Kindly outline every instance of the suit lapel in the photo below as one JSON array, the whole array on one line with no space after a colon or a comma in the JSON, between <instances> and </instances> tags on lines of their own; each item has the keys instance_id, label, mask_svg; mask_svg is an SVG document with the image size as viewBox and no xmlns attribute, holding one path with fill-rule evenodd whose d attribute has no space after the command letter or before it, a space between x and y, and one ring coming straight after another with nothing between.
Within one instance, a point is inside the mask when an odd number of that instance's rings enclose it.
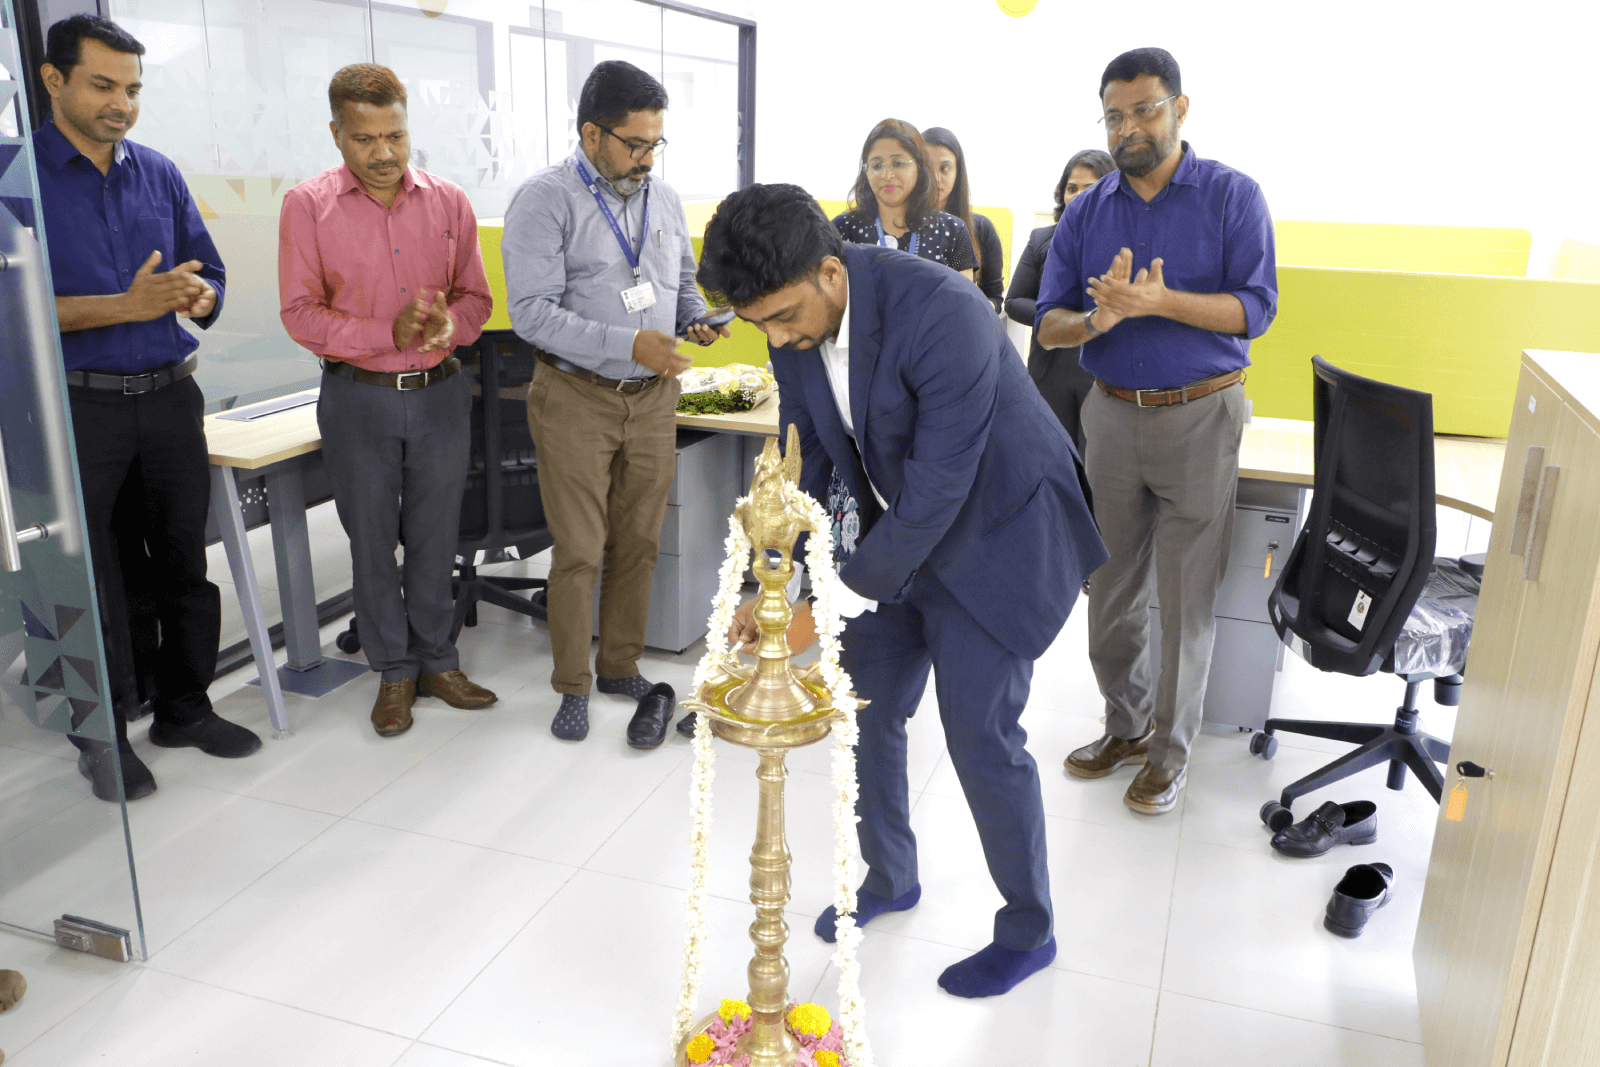
<instances>
[{"instance_id":1,"label":"suit lapel","mask_svg":"<svg viewBox=\"0 0 1600 1067\"><path fill-rule=\"evenodd\" d=\"M849 369L851 419L855 432L855 440L864 466L868 453L868 397L880 352L882 326L879 314L871 259L861 246L845 244L845 259L848 275L850 310Z\"/></svg>"}]
</instances>

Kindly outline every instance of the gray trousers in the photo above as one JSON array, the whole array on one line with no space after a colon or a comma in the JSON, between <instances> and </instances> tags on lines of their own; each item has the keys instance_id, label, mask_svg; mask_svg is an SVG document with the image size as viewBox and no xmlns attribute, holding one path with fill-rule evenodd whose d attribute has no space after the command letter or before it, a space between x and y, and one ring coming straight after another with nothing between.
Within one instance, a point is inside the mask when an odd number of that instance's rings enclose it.
<instances>
[{"instance_id":1,"label":"gray trousers","mask_svg":"<svg viewBox=\"0 0 1600 1067\"><path fill-rule=\"evenodd\" d=\"M471 383L465 370L427 387L403 392L329 373L323 374L317 412L323 452L339 516L351 544L354 601L362 648L371 667L387 682L458 668L460 659L449 634L454 612L451 585L470 448ZM395 547L404 541L404 568L396 568Z\"/></svg>"},{"instance_id":2,"label":"gray trousers","mask_svg":"<svg viewBox=\"0 0 1600 1067\"><path fill-rule=\"evenodd\" d=\"M1089 654L1106 706L1108 734L1134 740L1155 725L1147 762L1152 766L1175 771L1185 766L1194 736L1200 727L1215 630L1214 607L1227 564L1233 526L1239 450L1246 409L1243 387L1235 386L1185 404L1145 409L1092 388L1081 412L1087 444L1086 471L1094 496L1094 512L1111 557L1093 575L1088 607ZM1151 567L1160 601L1162 644L1157 675L1150 646Z\"/></svg>"}]
</instances>

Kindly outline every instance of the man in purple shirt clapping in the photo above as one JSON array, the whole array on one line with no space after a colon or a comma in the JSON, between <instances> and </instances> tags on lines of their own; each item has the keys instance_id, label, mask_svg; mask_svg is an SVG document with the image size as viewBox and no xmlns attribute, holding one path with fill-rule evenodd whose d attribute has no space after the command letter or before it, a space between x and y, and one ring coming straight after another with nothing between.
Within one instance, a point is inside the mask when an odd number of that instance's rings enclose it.
<instances>
[{"instance_id":1,"label":"man in purple shirt clapping","mask_svg":"<svg viewBox=\"0 0 1600 1067\"><path fill-rule=\"evenodd\" d=\"M1098 381L1081 411L1094 511L1111 558L1093 574L1089 610L1090 657L1107 706L1106 735L1067 757L1066 770L1081 778L1102 778L1125 764L1144 764L1123 798L1130 810L1153 815L1171 811L1182 791L1190 744L1199 728L1215 630L1214 606L1227 563L1246 403L1242 386L1250 340L1265 333L1277 311L1273 226L1259 187L1252 179L1220 163L1200 158L1179 135L1189 107L1175 59L1162 48L1140 48L1118 56L1103 73L1100 92L1109 149L1119 169L1069 204L1054 236L1042 279L1036 319L1039 343L1048 349L1082 345L1080 362ZM1148 644L1152 564L1162 612L1158 671Z\"/></svg>"}]
</instances>

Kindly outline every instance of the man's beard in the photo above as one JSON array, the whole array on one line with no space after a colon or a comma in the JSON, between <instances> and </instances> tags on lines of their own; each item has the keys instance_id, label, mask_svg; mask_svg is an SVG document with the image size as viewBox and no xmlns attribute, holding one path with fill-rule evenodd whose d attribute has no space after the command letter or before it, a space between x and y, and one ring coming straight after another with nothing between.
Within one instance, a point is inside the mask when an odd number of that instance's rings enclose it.
<instances>
[{"instance_id":1,"label":"man's beard","mask_svg":"<svg viewBox=\"0 0 1600 1067\"><path fill-rule=\"evenodd\" d=\"M636 167L624 175L605 175L620 195L625 196L630 196L642 189L648 179L651 167Z\"/></svg>"},{"instance_id":2,"label":"man's beard","mask_svg":"<svg viewBox=\"0 0 1600 1067\"><path fill-rule=\"evenodd\" d=\"M1164 140L1145 139L1140 141L1120 143L1112 153L1119 170L1128 177L1141 178L1149 174L1163 162L1177 142L1176 133Z\"/></svg>"}]
</instances>

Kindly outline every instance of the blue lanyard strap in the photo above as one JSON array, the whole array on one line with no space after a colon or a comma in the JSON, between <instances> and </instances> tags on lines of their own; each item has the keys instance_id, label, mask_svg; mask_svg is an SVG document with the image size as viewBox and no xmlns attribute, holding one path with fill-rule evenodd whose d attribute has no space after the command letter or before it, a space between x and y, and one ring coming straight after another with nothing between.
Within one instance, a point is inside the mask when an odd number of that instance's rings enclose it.
<instances>
[{"instance_id":1,"label":"blue lanyard strap","mask_svg":"<svg viewBox=\"0 0 1600 1067\"><path fill-rule=\"evenodd\" d=\"M885 232L880 219L875 219L875 224L878 236L878 243L885 247L899 248L898 240ZM913 255L917 255L919 234L912 232L908 252Z\"/></svg>"},{"instance_id":2,"label":"blue lanyard strap","mask_svg":"<svg viewBox=\"0 0 1600 1067\"><path fill-rule=\"evenodd\" d=\"M631 248L611 209L605 201L596 183L581 160L574 158L573 162L580 179L594 198L608 223L634 275L636 284L642 282L641 257L648 231L649 185L645 187L641 232L638 252Z\"/></svg>"}]
</instances>

